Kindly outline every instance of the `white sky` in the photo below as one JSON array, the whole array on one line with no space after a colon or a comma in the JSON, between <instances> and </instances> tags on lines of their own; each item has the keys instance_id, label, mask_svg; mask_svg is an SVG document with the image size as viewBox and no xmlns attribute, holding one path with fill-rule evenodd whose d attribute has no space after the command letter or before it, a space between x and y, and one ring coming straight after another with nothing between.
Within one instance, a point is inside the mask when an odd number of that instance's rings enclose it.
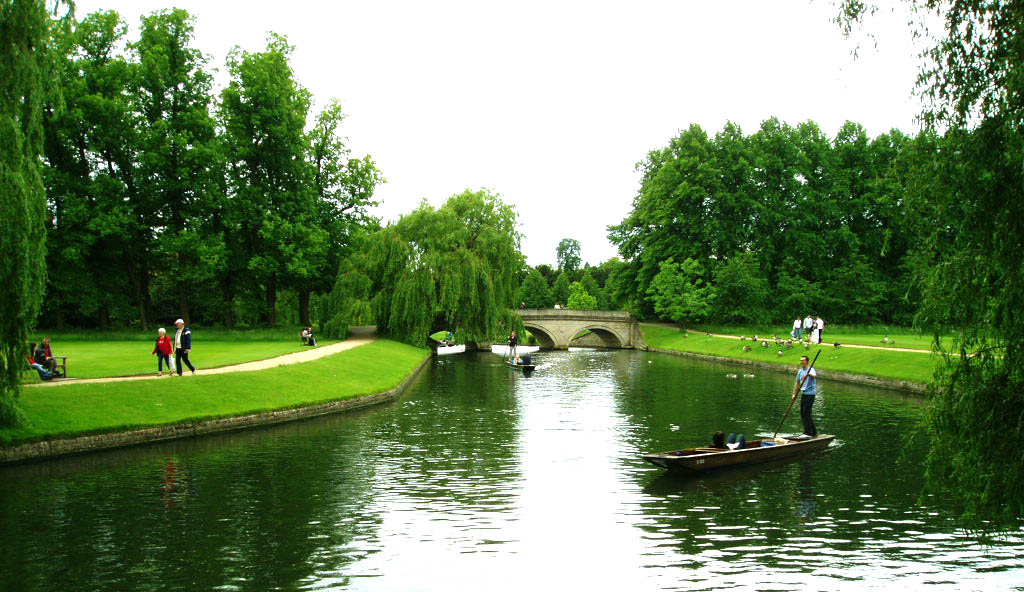
<instances>
[{"instance_id":1,"label":"white sky","mask_svg":"<svg viewBox=\"0 0 1024 592\"><path fill-rule=\"evenodd\" d=\"M352 1L77 0L78 18L100 9L115 9L132 27L129 38L136 39L139 16L177 5L196 17L196 47L211 57L210 66L223 69L226 52L235 45L252 52L264 50L267 30L286 35L295 49L292 63L298 82L313 92L315 113L332 98L339 98L347 117L340 128L355 156L371 154L388 181L375 194L382 204L375 213L387 221L411 210L425 197L435 206L464 189L490 188L518 208L524 248L529 264L554 263L556 246L563 237L581 241L583 260L595 265L617 254L605 228L625 218L640 184L634 165L694 122L712 135L731 119L750 135L771 115L791 124L813 119L831 137L847 119L863 124L872 138L893 128L914 132L918 101L910 96L919 65L905 17L887 10L867 25L878 43L860 36L859 57L851 55L858 41L844 39L832 20L837 10L829 0L566 2Z\"/></svg>"}]
</instances>

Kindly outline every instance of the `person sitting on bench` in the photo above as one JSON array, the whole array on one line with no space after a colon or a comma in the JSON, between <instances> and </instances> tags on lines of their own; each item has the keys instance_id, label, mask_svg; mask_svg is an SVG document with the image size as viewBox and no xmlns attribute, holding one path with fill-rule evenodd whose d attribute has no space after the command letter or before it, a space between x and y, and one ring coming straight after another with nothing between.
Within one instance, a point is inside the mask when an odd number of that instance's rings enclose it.
<instances>
[{"instance_id":1,"label":"person sitting on bench","mask_svg":"<svg viewBox=\"0 0 1024 592\"><path fill-rule=\"evenodd\" d=\"M52 372L36 361L32 355L26 355L26 360L30 366L32 368L38 372L41 380L45 381L49 381L61 375L56 371ZM36 343L30 343L30 351L36 351Z\"/></svg>"}]
</instances>

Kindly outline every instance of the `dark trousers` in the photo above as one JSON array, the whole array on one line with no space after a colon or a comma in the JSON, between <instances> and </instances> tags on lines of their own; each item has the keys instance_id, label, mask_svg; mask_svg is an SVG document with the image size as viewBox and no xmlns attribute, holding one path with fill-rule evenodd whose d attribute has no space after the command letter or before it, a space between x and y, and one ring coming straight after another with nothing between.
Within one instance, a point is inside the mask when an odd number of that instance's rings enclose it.
<instances>
[{"instance_id":1,"label":"dark trousers","mask_svg":"<svg viewBox=\"0 0 1024 592\"><path fill-rule=\"evenodd\" d=\"M817 431L814 422L812 414L812 410L815 399L815 395L801 395L801 399L800 412L805 434L812 437L817 435Z\"/></svg>"},{"instance_id":2,"label":"dark trousers","mask_svg":"<svg viewBox=\"0 0 1024 592\"><path fill-rule=\"evenodd\" d=\"M186 364L193 373L195 369L189 360L189 354L185 352L183 348L176 348L175 353L175 357L177 369L177 374L181 377L183 370L182 363Z\"/></svg>"},{"instance_id":3,"label":"dark trousers","mask_svg":"<svg viewBox=\"0 0 1024 592\"><path fill-rule=\"evenodd\" d=\"M163 365L167 364L168 370L170 370L169 355L161 353L162 352L157 352L158 362L158 372L162 372L163 368Z\"/></svg>"}]
</instances>

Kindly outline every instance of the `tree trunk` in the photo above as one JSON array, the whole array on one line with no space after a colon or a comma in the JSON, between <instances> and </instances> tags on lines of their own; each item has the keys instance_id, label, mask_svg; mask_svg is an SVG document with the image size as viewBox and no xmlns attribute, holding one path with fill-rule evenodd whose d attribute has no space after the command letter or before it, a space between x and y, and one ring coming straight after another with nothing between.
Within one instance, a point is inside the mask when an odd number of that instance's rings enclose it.
<instances>
[{"instance_id":1,"label":"tree trunk","mask_svg":"<svg viewBox=\"0 0 1024 592\"><path fill-rule=\"evenodd\" d=\"M179 307L181 317L187 325L191 325L190 315L188 293L187 287L183 282L180 281L176 282L178 295Z\"/></svg>"},{"instance_id":2,"label":"tree trunk","mask_svg":"<svg viewBox=\"0 0 1024 592\"><path fill-rule=\"evenodd\" d=\"M299 310L300 324L305 327L312 326L310 318L310 307L309 309L311 291L307 288L300 289L298 294L299 304Z\"/></svg>"},{"instance_id":3,"label":"tree trunk","mask_svg":"<svg viewBox=\"0 0 1024 592\"><path fill-rule=\"evenodd\" d=\"M265 307L265 322L267 325L272 327L276 325L276 279L272 279L267 282L266 288Z\"/></svg>"},{"instance_id":4,"label":"tree trunk","mask_svg":"<svg viewBox=\"0 0 1024 592\"><path fill-rule=\"evenodd\" d=\"M98 311L98 322L100 330L106 332L109 328L109 314L107 305L102 305Z\"/></svg>"},{"instance_id":5,"label":"tree trunk","mask_svg":"<svg viewBox=\"0 0 1024 592\"><path fill-rule=\"evenodd\" d=\"M233 307L234 295L234 285L229 272L226 272L222 283L222 287L224 307L224 325L229 330L234 328L234 311Z\"/></svg>"},{"instance_id":6,"label":"tree trunk","mask_svg":"<svg viewBox=\"0 0 1024 592\"><path fill-rule=\"evenodd\" d=\"M177 257L179 270L178 277L175 282L177 290L180 314L186 325L191 325L188 292L188 287L186 283L182 278L186 263L185 258L183 253L179 252Z\"/></svg>"},{"instance_id":7,"label":"tree trunk","mask_svg":"<svg viewBox=\"0 0 1024 592\"><path fill-rule=\"evenodd\" d=\"M59 305L55 307L54 314L56 327L57 331L65 331L65 322L63 310L63 305Z\"/></svg>"}]
</instances>

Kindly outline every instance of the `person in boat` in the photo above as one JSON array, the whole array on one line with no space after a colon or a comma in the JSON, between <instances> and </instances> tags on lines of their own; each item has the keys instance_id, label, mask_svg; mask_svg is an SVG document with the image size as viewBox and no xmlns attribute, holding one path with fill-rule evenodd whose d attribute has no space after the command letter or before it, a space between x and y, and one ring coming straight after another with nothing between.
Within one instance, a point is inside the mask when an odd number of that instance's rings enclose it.
<instances>
[{"instance_id":1,"label":"person in boat","mask_svg":"<svg viewBox=\"0 0 1024 592\"><path fill-rule=\"evenodd\" d=\"M800 411L804 429L805 436L813 437L817 435L816 427L813 420L812 411L816 395L816 369L809 367L809 357L805 355L800 358L801 367L796 375L796 383L793 397L795 398L798 394L801 396Z\"/></svg>"},{"instance_id":2,"label":"person in boat","mask_svg":"<svg viewBox=\"0 0 1024 592\"><path fill-rule=\"evenodd\" d=\"M527 353L522 356L522 364L525 365L531 365L532 363L532 357L530 353Z\"/></svg>"},{"instance_id":3,"label":"person in boat","mask_svg":"<svg viewBox=\"0 0 1024 592\"><path fill-rule=\"evenodd\" d=\"M508 339L508 343L509 349L510 354L518 358L517 353L518 337L515 331L512 331Z\"/></svg>"},{"instance_id":4,"label":"person in boat","mask_svg":"<svg viewBox=\"0 0 1024 592\"><path fill-rule=\"evenodd\" d=\"M713 434L712 439L712 447L719 449L726 449L727 447L725 443L725 435L723 431L718 431Z\"/></svg>"},{"instance_id":5,"label":"person in boat","mask_svg":"<svg viewBox=\"0 0 1024 592\"><path fill-rule=\"evenodd\" d=\"M741 433L741 434L730 433L727 440L727 448L729 444L735 444L735 449L741 449L745 448L746 440L745 435Z\"/></svg>"},{"instance_id":6,"label":"person in boat","mask_svg":"<svg viewBox=\"0 0 1024 592\"><path fill-rule=\"evenodd\" d=\"M522 358L521 360L520 356L516 355L513 361L513 364L516 365L522 365Z\"/></svg>"}]
</instances>

